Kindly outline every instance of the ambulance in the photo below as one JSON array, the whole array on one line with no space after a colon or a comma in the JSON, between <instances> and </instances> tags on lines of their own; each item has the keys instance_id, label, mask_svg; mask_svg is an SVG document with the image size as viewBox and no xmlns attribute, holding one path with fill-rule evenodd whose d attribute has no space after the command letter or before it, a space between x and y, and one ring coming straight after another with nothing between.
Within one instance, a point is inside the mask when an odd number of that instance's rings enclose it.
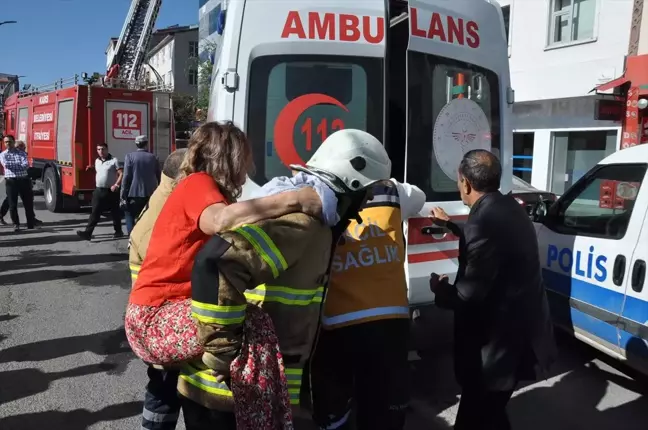
<instances>
[{"instance_id":1,"label":"ambulance","mask_svg":"<svg viewBox=\"0 0 648 430\"><path fill-rule=\"evenodd\" d=\"M511 122L513 95L510 83L506 34L500 6L493 0L423 0L409 1L361 0L354 2L335 0L232 0L221 3L208 118L212 120L231 120L245 130L253 144L256 172L246 184L243 199L273 177L289 175L288 165L304 163L328 135L343 128L363 129L384 143L393 163L393 178L420 186L429 198L420 215L406 222L407 260L410 305L416 307L432 304L435 299L428 286L429 273L447 274L452 281L457 271L458 239L447 233L428 235L423 230L432 223L427 216L432 206L441 206L456 220L465 219L469 210L461 203L457 185L457 169L463 154L471 149L484 148L499 154L503 164L502 192L509 192L512 181L512 137ZM376 250L374 262L384 261ZM345 263L362 264L359 260Z\"/></svg>"},{"instance_id":2,"label":"ambulance","mask_svg":"<svg viewBox=\"0 0 648 430\"><path fill-rule=\"evenodd\" d=\"M648 256L648 190L644 185L648 180L648 145L643 144L619 151L605 158L577 182L547 210L540 207L535 216L543 275L555 323L576 337L613 357L624 361L644 373L648 373L648 286L645 282Z\"/></svg>"}]
</instances>

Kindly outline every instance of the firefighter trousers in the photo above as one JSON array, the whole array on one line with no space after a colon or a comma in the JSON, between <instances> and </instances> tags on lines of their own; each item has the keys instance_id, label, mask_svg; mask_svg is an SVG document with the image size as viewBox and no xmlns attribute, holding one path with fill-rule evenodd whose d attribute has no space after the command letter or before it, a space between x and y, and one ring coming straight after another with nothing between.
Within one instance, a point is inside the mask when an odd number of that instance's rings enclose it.
<instances>
[{"instance_id":1,"label":"firefighter trousers","mask_svg":"<svg viewBox=\"0 0 648 430\"><path fill-rule=\"evenodd\" d=\"M352 409L355 408L356 429L361 430L400 430L404 428L409 399L408 348L410 324L408 319L391 319L370 322L329 330L322 330L318 339L315 351L310 363L310 377L313 405L313 417L321 429L352 429L350 420Z\"/></svg>"}]
</instances>

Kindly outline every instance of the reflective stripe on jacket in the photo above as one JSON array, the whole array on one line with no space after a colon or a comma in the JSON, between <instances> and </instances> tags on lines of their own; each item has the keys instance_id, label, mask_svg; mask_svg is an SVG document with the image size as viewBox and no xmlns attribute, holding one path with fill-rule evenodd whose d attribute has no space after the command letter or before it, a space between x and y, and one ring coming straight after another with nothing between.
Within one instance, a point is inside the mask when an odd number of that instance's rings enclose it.
<instances>
[{"instance_id":1,"label":"reflective stripe on jacket","mask_svg":"<svg viewBox=\"0 0 648 430\"><path fill-rule=\"evenodd\" d=\"M332 232L318 220L302 213L294 213L275 219L265 220L253 225L245 225L211 238L196 257L192 274L192 314L197 322L199 340L208 354L231 361L241 346L241 334L246 305L257 305L271 317L284 360L292 405L299 405L302 374L304 366L309 357L317 331L332 246ZM218 390L224 388L205 376L209 373L195 365L184 369L177 388L182 394L207 407L217 409L229 408L228 394Z\"/></svg>"},{"instance_id":2,"label":"reflective stripe on jacket","mask_svg":"<svg viewBox=\"0 0 648 430\"><path fill-rule=\"evenodd\" d=\"M360 213L362 224L352 221L342 238L338 243L331 268L331 274L322 321L324 327L328 328L345 326L375 320L393 318L409 318L407 287L404 268L405 250L402 226L401 205L397 186L390 181L385 181L373 187L373 199L367 202Z\"/></svg>"}]
</instances>

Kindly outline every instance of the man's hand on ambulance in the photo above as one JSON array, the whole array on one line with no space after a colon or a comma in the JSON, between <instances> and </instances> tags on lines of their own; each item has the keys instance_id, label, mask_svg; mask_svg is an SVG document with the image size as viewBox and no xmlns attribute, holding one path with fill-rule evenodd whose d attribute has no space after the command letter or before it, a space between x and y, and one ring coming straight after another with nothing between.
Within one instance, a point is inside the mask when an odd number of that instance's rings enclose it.
<instances>
[{"instance_id":1,"label":"man's hand on ambulance","mask_svg":"<svg viewBox=\"0 0 648 430\"><path fill-rule=\"evenodd\" d=\"M430 217L433 222L439 225L445 225L449 220L450 222L450 218L447 214L442 208L438 207L433 207L430 212Z\"/></svg>"}]
</instances>

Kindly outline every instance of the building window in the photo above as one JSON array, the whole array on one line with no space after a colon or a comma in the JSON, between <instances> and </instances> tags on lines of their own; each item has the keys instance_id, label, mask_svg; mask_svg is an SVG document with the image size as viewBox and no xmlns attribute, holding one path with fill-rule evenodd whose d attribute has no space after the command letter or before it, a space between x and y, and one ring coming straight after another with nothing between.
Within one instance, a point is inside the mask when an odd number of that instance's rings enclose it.
<instances>
[{"instance_id":1,"label":"building window","mask_svg":"<svg viewBox=\"0 0 648 430\"><path fill-rule=\"evenodd\" d=\"M524 133L513 133L513 174L523 180L529 183L531 182L533 158L533 150L535 133L531 132Z\"/></svg>"},{"instance_id":2,"label":"building window","mask_svg":"<svg viewBox=\"0 0 648 430\"><path fill-rule=\"evenodd\" d=\"M510 5L506 6L501 7L502 12L504 21L505 31L507 42L511 43L510 42L510 15L511 9Z\"/></svg>"},{"instance_id":3,"label":"building window","mask_svg":"<svg viewBox=\"0 0 648 430\"><path fill-rule=\"evenodd\" d=\"M596 131L560 132L553 133L552 152L553 150L551 181L551 192L561 195L604 158L616 151L617 141L617 130L598 130Z\"/></svg>"},{"instance_id":4,"label":"building window","mask_svg":"<svg viewBox=\"0 0 648 430\"><path fill-rule=\"evenodd\" d=\"M189 69L188 74L189 85L194 86L196 86L198 83L198 71L195 69Z\"/></svg>"},{"instance_id":5,"label":"building window","mask_svg":"<svg viewBox=\"0 0 648 430\"><path fill-rule=\"evenodd\" d=\"M549 36L548 45L562 44L579 41L586 41L594 38L594 29L595 13L597 0L551 0L551 10L549 26Z\"/></svg>"},{"instance_id":6,"label":"building window","mask_svg":"<svg viewBox=\"0 0 648 430\"><path fill-rule=\"evenodd\" d=\"M196 58L199 54L198 55L199 47L199 43L196 41L190 41L189 44L189 53L190 57Z\"/></svg>"}]
</instances>

